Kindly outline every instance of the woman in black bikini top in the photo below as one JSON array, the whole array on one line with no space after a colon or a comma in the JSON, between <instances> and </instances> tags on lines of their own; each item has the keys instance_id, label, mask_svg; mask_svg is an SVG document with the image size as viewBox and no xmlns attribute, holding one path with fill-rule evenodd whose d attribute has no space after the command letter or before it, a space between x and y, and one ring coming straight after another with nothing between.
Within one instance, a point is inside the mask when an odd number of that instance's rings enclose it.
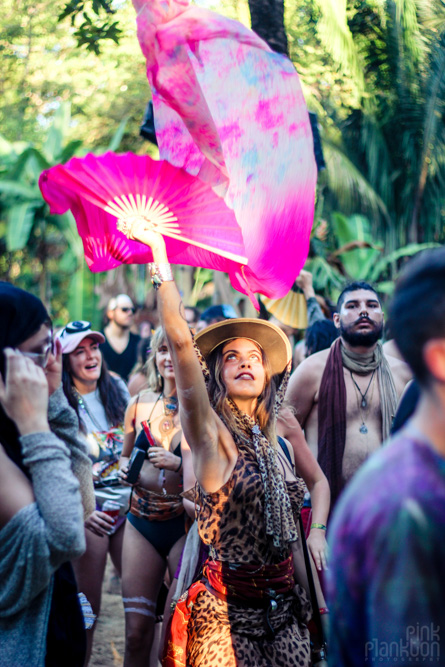
<instances>
[{"instance_id":1,"label":"woman in black bikini top","mask_svg":"<svg viewBox=\"0 0 445 667\"><path fill-rule=\"evenodd\" d=\"M133 489L130 511L127 516L127 526L124 538L122 584L126 631L125 661L131 664L148 664L151 650L157 651L154 641L157 601L167 566L172 580L175 573L185 538L184 510L182 500L182 462L180 450L181 431L179 420L175 378L169 352L163 331L160 327L152 337L152 348L148 361L148 388L133 398L128 407L125 418L125 439L120 464L122 477L125 481L128 461L135 446L148 452L139 477ZM154 445L147 440L147 431L151 434Z\"/></svg>"}]
</instances>

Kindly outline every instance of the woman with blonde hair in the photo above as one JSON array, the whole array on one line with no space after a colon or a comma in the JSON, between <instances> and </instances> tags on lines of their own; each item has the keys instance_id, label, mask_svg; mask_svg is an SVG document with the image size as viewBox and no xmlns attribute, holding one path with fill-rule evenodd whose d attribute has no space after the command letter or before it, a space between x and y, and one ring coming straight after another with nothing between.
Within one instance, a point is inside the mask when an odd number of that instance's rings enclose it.
<instances>
[{"instance_id":1,"label":"woman with blonde hair","mask_svg":"<svg viewBox=\"0 0 445 667\"><path fill-rule=\"evenodd\" d=\"M123 546L122 592L124 605L126 634L125 665L147 665L154 640L157 601L167 567L171 580L175 574L185 537L185 524L182 497L182 461L180 447L181 434L178 410L175 376L163 328L158 328L152 336L151 351L146 363L148 389L141 392L130 401L125 417L125 437L121 460L121 475L125 481L130 457L135 446L146 451L146 455L139 478L134 486ZM154 446L149 443L151 435L154 439Z\"/></svg>"}]
</instances>

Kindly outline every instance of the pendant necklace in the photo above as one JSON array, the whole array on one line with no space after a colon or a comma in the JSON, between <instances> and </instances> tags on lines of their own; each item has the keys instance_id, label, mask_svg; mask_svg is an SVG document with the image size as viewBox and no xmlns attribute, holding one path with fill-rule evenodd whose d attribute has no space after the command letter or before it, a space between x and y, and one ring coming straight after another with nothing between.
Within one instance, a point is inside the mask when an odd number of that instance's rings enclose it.
<instances>
[{"instance_id":1,"label":"pendant necklace","mask_svg":"<svg viewBox=\"0 0 445 667\"><path fill-rule=\"evenodd\" d=\"M357 402L357 406L360 413L361 419L361 424L359 428L359 432L363 434L368 434L368 428L365 419L367 415L365 413L367 408L368 408L367 412L369 413L372 405L372 401L374 386L372 383L375 373L374 369L370 381L364 394L361 391L354 379L350 370L352 381L353 379L354 386ZM366 396L372 384L371 393L369 399L369 404L366 398Z\"/></svg>"},{"instance_id":2,"label":"pendant necklace","mask_svg":"<svg viewBox=\"0 0 445 667\"><path fill-rule=\"evenodd\" d=\"M363 394L359 386L355 380L353 376L352 371L350 371L351 378L361 397L361 406L364 410L367 406L367 402L366 397L369 389L373 380L376 370L377 369L374 369L367 387L364 393Z\"/></svg>"},{"instance_id":3,"label":"pendant necklace","mask_svg":"<svg viewBox=\"0 0 445 667\"><path fill-rule=\"evenodd\" d=\"M176 396L170 396L166 397L162 396L163 400L164 408L164 413L159 424L159 429L162 434L166 435L171 432L174 428L174 418L178 412L178 400Z\"/></svg>"}]
</instances>

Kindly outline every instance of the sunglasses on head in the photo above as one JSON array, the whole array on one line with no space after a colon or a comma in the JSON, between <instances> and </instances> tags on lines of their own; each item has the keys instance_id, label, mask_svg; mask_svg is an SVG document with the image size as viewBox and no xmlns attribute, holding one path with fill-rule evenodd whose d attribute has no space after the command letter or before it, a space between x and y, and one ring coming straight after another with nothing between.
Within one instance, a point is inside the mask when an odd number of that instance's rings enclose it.
<instances>
[{"instance_id":1,"label":"sunglasses on head","mask_svg":"<svg viewBox=\"0 0 445 667\"><path fill-rule=\"evenodd\" d=\"M136 312L136 308L134 307L120 307L120 310L125 313L132 312L134 314Z\"/></svg>"},{"instance_id":2,"label":"sunglasses on head","mask_svg":"<svg viewBox=\"0 0 445 667\"><path fill-rule=\"evenodd\" d=\"M60 335L64 336L67 334L74 334L82 332L87 331L91 328L91 323L87 321L74 321L68 324L67 324Z\"/></svg>"}]
</instances>

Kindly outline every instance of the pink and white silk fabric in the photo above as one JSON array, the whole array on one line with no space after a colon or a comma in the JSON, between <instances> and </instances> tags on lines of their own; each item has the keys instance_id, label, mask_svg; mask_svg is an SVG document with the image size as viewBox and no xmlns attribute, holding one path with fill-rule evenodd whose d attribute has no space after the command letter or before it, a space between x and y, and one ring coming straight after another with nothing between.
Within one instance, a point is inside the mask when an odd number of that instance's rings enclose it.
<instances>
[{"instance_id":1,"label":"pink and white silk fabric","mask_svg":"<svg viewBox=\"0 0 445 667\"><path fill-rule=\"evenodd\" d=\"M184 0L133 0L137 15L138 37L147 62L147 74L153 95L156 131L161 157L212 185L234 212L242 231L248 265L230 274L232 286L244 293L258 292L272 298L279 298L288 292L306 259L313 219L316 175L313 141L308 114L297 73L289 59L272 51L257 35L239 23L202 8L191 6Z\"/></svg>"}]
</instances>

